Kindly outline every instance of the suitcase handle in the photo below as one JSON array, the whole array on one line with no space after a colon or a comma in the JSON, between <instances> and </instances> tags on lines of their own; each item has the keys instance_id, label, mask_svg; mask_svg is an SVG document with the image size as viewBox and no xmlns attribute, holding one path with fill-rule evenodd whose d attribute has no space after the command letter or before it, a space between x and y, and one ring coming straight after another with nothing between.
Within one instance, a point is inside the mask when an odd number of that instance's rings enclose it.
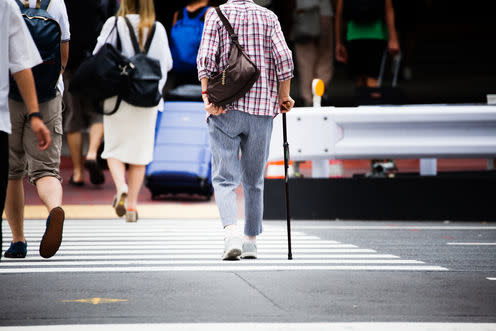
<instances>
[{"instance_id":1,"label":"suitcase handle","mask_svg":"<svg viewBox=\"0 0 496 331\"><path fill-rule=\"evenodd\" d=\"M399 74L399 70L402 57L401 50L392 60L393 78L392 83L392 87L396 87L398 79ZM387 49L385 49L382 57L381 62L380 71L378 79L378 87L381 87L384 77L384 75L388 53Z\"/></svg>"}]
</instances>

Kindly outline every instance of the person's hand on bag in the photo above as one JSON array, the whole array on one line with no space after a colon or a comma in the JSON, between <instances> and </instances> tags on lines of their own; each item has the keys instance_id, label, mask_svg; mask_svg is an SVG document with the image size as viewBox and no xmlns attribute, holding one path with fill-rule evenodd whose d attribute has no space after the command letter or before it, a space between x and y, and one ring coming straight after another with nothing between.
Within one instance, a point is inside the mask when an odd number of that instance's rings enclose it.
<instances>
[{"instance_id":1,"label":"person's hand on bag","mask_svg":"<svg viewBox=\"0 0 496 331\"><path fill-rule=\"evenodd\" d=\"M284 97L279 97L279 104L281 113L286 113L290 111L294 106L295 102L290 96L286 96Z\"/></svg>"},{"instance_id":2,"label":"person's hand on bag","mask_svg":"<svg viewBox=\"0 0 496 331\"><path fill-rule=\"evenodd\" d=\"M218 107L211 103L210 103L206 94L203 94L202 97L204 102L205 108L206 111L211 115L218 116L226 113L226 110L221 107Z\"/></svg>"}]
</instances>

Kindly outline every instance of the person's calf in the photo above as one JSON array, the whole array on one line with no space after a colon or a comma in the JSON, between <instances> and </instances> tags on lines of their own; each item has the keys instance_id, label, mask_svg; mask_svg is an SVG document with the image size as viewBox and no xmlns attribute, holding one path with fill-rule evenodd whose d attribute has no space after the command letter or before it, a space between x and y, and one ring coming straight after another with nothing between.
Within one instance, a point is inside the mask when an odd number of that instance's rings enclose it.
<instances>
[{"instance_id":1,"label":"person's calf","mask_svg":"<svg viewBox=\"0 0 496 331\"><path fill-rule=\"evenodd\" d=\"M60 181L57 177L51 176L46 176L36 180L35 184L37 189L38 195L46 207L49 212L55 208L62 205L62 199L63 191L62 186Z\"/></svg>"}]
</instances>

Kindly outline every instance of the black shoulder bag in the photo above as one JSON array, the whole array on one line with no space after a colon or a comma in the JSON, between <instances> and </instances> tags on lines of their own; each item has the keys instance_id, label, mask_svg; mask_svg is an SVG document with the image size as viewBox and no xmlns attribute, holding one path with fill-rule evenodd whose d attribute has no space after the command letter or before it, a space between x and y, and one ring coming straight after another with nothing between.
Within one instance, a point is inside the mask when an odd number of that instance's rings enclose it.
<instances>
[{"instance_id":1,"label":"black shoulder bag","mask_svg":"<svg viewBox=\"0 0 496 331\"><path fill-rule=\"evenodd\" d=\"M110 97L118 96L118 100L111 114L116 112L120 104L121 99L120 96L125 88L128 86L128 80L134 69L133 63L121 53L121 42L117 27L117 22L118 18L116 15L113 29L115 29L117 34L117 48L106 42L96 54L84 60L79 67L72 78L69 87L69 92L88 100L94 105L96 112L103 113L101 102Z\"/></svg>"},{"instance_id":2,"label":"black shoulder bag","mask_svg":"<svg viewBox=\"0 0 496 331\"><path fill-rule=\"evenodd\" d=\"M260 71L254 63L245 52L243 48L238 41L238 37L235 33L233 28L227 19L222 13L219 7L215 7L216 12L230 35L231 43L230 53L227 67L221 72L216 74L209 79L207 87L207 94L210 102L217 106L224 106L233 102L244 96L252 87L258 79L260 75Z\"/></svg>"}]
</instances>

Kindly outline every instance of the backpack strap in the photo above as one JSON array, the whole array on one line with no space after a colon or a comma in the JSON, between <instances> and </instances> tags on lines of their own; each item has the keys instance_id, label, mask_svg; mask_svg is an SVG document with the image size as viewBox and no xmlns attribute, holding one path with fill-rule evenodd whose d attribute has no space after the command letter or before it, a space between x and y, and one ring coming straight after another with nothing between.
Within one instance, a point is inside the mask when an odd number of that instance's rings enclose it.
<instances>
[{"instance_id":1,"label":"backpack strap","mask_svg":"<svg viewBox=\"0 0 496 331\"><path fill-rule=\"evenodd\" d=\"M19 1L21 0L16 0L16 2L20 8L22 11L22 9L29 8L29 2L30 1L26 0L23 2Z\"/></svg>"},{"instance_id":2,"label":"backpack strap","mask_svg":"<svg viewBox=\"0 0 496 331\"><path fill-rule=\"evenodd\" d=\"M133 46L134 49L136 54L141 52L136 36L134 32L134 29L131 23L127 17L124 17L124 18L129 30L129 32Z\"/></svg>"},{"instance_id":3,"label":"backpack strap","mask_svg":"<svg viewBox=\"0 0 496 331\"><path fill-rule=\"evenodd\" d=\"M186 6L185 8L184 6L183 11L181 19L185 21L190 20L189 17L188 12Z\"/></svg>"},{"instance_id":4,"label":"backpack strap","mask_svg":"<svg viewBox=\"0 0 496 331\"><path fill-rule=\"evenodd\" d=\"M35 8L38 9L42 9L46 11L47 11L49 6L50 6L51 0L37 0ZM31 7L29 5L29 0L24 0L24 2L19 1L21 0L16 0L17 4L19 5L21 9L27 8Z\"/></svg>"},{"instance_id":5,"label":"backpack strap","mask_svg":"<svg viewBox=\"0 0 496 331\"><path fill-rule=\"evenodd\" d=\"M116 48L120 51L122 51L122 45L117 25L119 15L118 17L116 14L115 18L114 25L112 29L109 33L105 41L106 44L108 40L108 39L114 30L116 31L116 40L117 38L116 44Z\"/></svg>"},{"instance_id":6,"label":"backpack strap","mask_svg":"<svg viewBox=\"0 0 496 331\"><path fill-rule=\"evenodd\" d=\"M51 0L37 0L36 7L36 8L41 9L47 11L51 3Z\"/></svg>"},{"instance_id":7,"label":"backpack strap","mask_svg":"<svg viewBox=\"0 0 496 331\"><path fill-rule=\"evenodd\" d=\"M149 35L145 44L144 49L144 53L147 54L150 48L156 29L156 22L154 22L150 30Z\"/></svg>"},{"instance_id":8,"label":"backpack strap","mask_svg":"<svg viewBox=\"0 0 496 331\"><path fill-rule=\"evenodd\" d=\"M203 18L210 7L208 6L206 6L202 11L195 19L200 20Z\"/></svg>"}]
</instances>

